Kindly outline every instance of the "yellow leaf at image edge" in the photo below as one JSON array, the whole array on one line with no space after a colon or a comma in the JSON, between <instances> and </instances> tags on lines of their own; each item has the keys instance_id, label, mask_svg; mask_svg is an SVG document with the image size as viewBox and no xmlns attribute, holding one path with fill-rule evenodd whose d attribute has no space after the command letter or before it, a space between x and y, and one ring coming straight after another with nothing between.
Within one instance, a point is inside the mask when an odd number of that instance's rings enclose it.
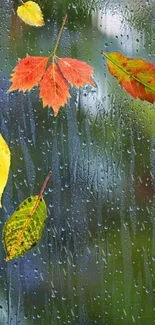
<instances>
[{"instance_id":1,"label":"yellow leaf at image edge","mask_svg":"<svg viewBox=\"0 0 155 325\"><path fill-rule=\"evenodd\" d=\"M9 148L7 144L3 138L1 134L0 135L0 207L2 207L1 200L2 195L5 187L7 183L9 173L10 165L10 152Z\"/></svg>"},{"instance_id":2,"label":"yellow leaf at image edge","mask_svg":"<svg viewBox=\"0 0 155 325\"><path fill-rule=\"evenodd\" d=\"M22 4L22 5L18 7L17 11L17 15L26 23L32 26L36 26L37 27L42 26L44 25L44 21L43 17L42 12L38 4L32 1L28 1Z\"/></svg>"}]
</instances>

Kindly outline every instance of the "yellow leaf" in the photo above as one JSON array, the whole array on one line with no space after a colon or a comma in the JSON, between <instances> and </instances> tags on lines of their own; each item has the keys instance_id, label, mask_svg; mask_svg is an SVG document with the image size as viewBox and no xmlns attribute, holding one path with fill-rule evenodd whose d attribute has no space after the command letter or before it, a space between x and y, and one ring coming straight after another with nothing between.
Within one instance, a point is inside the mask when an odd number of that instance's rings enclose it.
<instances>
[{"instance_id":1,"label":"yellow leaf","mask_svg":"<svg viewBox=\"0 0 155 325\"><path fill-rule=\"evenodd\" d=\"M10 166L10 152L9 148L7 144L3 138L1 134L0 135L0 207L2 207L1 200L2 195L8 179L9 170Z\"/></svg>"},{"instance_id":2,"label":"yellow leaf","mask_svg":"<svg viewBox=\"0 0 155 325\"><path fill-rule=\"evenodd\" d=\"M38 4L32 1L28 1L22 4L22 5L18 7L17 11L17 15L26 23L32 26L36 26L37 27L42 26L44 25L44 21L43 17L42 12Z\"/></svg>"}]
</instances>

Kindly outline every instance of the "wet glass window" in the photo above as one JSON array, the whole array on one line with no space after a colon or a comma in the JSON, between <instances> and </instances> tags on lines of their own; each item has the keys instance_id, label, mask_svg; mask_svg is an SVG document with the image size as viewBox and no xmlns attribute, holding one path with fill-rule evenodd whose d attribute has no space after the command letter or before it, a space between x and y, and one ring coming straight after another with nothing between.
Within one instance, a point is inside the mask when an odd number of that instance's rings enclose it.
<instances>
[{"instance_id":1,"label":"wet glass window","mask_svg":"<svg viewBox=\"0 0 155 325\"><path fill-rule=\"evenodd\" d=\"M63 0L37 0L43 14L45 24L40 27L31 26L23 21L17 14L17 8L22 5L22 1L12 0L0 1L0 132L9 147L11 155L11 162L8 179L2 198L2 207L0 211L0 325L8 325L75 325L151 325L155 323L155 109L153 93L155 89L154 75L151 80L148 70L140 74L140 82L133 78L134 84L138 82L136 98L130 95L134 88L127 91L122 88L120 79L125 70L121 70L119 77L109 71L105 54L116 52L121 53L129 58L140 58L155 65L155 0L135 0ZM43 107L39 86L25 92L16 90L9 92L11 74L19 62L27 56L47 57L52 53L64 18L67 13L67 17L57 49L56 57L77 59L93 67L94 71L93 77L94 85L86 84L81 87L70 87L70 97L55 115L52 107ZM43 200L39 196L37 216L32 228L29 224L30 238L34 241L26 254L21 250L21 256L7 261L5 252L3 230L6 222L17 210L18 227L13 231L16 235L15 243L9 238L13 251L18 240L18 230L28 204L32 204L33 197L38 195L49 171L53 171L42 196L47 208L45 221L42 216ZM140 88L144 93L152 92L152 103L141 99ZM3 177L3 164L0 160L0 187ZM31 210L27 215L26 228L33 211ZM42 219L43 231L37 228ZM62 95L64 87L61 82L61 90L58 97ZM26 202L21 213L21 201ZM52 96L52 90L48 90L47 95ZM145 65L144 60L141 66L142 71ZM132 80L130 72L127 77ZM48 81L44 89L49 87ZM38 240L34 240L36 232ZM24 200L31 197L31 201ZM21 247L25 243L20 241Z\"/></svg>"}]
</instances>

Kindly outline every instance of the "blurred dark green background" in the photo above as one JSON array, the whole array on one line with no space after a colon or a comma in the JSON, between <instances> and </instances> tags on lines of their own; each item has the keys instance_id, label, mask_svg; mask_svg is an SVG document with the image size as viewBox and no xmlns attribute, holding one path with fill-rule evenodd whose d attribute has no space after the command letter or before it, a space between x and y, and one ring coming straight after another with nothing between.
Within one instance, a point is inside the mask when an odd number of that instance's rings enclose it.
<instances>
[{"instance_id":1,"label":"blurred dark green background","mask_svg":"<svg viewBox=\"0 0 155 325\"><path fill-rule=\"evenodd\" d=\"M53 174L44 195L48 208L47 221L42 239L38 245L22 258L6 263L2 242L0 246L0 325L61 325L65 324L78 325L151 325L155 323L155 106L139 100L134 100L120 88L116 80L109 75L101 50L109 52L120 51L130 57L141 57L155 63L155 0L126 0L92 1L84 0L68 1L37 0L43 11L46 24L41 28L30 27L22 22L15 14L18 2L0 0L0 39L1 43L0 78L0 131L10 147L12 155L11 169L7 186L3 198L3 208L0 212L0 223L1 231L6 220L25 197L38 193L47 173L51 169ZM9 80L12 69L17 63L17 58L23 58L27 53L31 55L48 55L52 49L63 17L67 12L68 18L58 50L58 55L72 57L85 61L94 67L97 88L86 87L79 90L73 89L71 98L66 107L60 110L58 116L54 118L52 109L43 109L38 96L38 88L26 94L15 92L7 94L7 90L10 84Z\"/></svg>"}]
</instances>

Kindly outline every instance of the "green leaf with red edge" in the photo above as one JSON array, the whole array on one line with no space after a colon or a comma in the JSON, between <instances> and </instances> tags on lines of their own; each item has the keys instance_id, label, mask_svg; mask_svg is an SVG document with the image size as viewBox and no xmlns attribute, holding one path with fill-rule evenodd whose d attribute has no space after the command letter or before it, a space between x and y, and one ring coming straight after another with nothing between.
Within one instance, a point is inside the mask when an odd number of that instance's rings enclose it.
<instances>
[{"instance_id":1,"label":"green leaf with red edge","mask_svg":"<svg viewBox=\"0 0 155 325\"><path fill-rule=\"evenodd\" d=\"M9 89L8 92L13 91L17 89L24 92L27 90L31 90L33 87L38 85L45 71L47 65L48 59L48 57L43 57L31 56L27 55L25 59L19 59L19 61L18 65L14 68L11 80L12 84Z\"/></svg>"},{"instance_id":2,"label":"green leaf with red edge","mask_svg":"<svg viewBox=\"0 0 155 325\"><path fill-rule=\"evenodd\" d=\"M28 252L32 248L36 245L41 238L45 223L47 211L46 204L43 198L43 194L48 181L52 173L50 170L43 184L39 195L29 197L23 201L6 222L3 229L3 242L6 253L6 261L8 261L21 256Z\"/></svg>"},{"instance_id":3,"label":"green leaf with red edge","mask_svg":"<svg viewBox=\"0 0 155 325\"><path fill-rule=\"evenodd\" d=\"M138 98L142 100L145 100L152 103L155 102L155 68L154 64L139 58L129 58L118 52L108 53L101 52L106 57L107 61L108 69L112 76L116 77L121 87L125 89L133 98Z\"/></svg>"},{"instance_id":4,"label":"green leaf with red edge","mask_svg":"<svg viewBox=\"0 0 155 325\"><path fill-rule=\"evenodd\" d=\"M6 253L6 261L8 261L21 256L28 252L32 248L38 243L41 238L45 223L47 211L46 205L43 199L36 195L37 196L31 196L24 200L9 218L6 222L3 231L3 240L4 246Z\"/></svg>"}]
</instances>

